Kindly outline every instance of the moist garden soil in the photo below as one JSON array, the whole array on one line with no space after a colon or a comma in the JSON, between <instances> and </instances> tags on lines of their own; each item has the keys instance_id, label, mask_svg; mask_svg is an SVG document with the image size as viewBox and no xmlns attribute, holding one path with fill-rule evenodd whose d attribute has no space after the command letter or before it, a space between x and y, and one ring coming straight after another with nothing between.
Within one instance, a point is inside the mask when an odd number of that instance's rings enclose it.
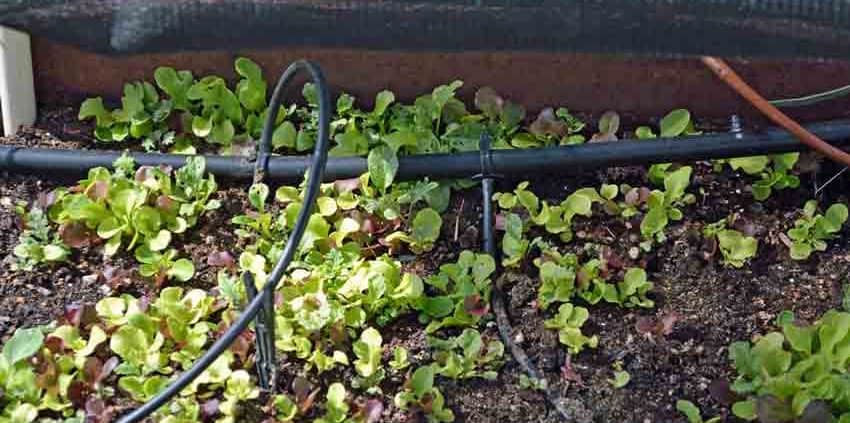
<instances>
[{"instance_id":1,"label":"moist garden soil","mask_svg":"<svg viewBox=\"0 0 850 423\"><path fill-rule=\"evenodd\" d=\"M592 219L576 219L576 239L564 248L582 256L586 242L605 245L631 265L643 264L654 284L655 309L628 309L605 305L587 306L591 317L582 332L599 337L599 346L568 358L554 331L544 329L544 320L550 316L534 306L539 281L534 266L504 272L500 280L506 291L515 340L546 375L549 385L561 394L575 422L685 422L674 406L677 399L688 399L699 405L705 417L719 415L732 422L725 396L716 394L733 375L727 351L730 342L749 339L775 329L774 320L782 310L791 310L802 321L813 321L828 309L838 307L850 260L850 243L845 230L823 253L815 253L809 261L791 261L779 235L791 227L805 200L814 197L815 183L833 176L828 166L804 176L800 189L777 192L764 203L755 202L748 190L748 178L727 171L714 173L710 163L697 163L689 191L697 195L697 203L685 209L685 219L668 227L668 241L637 260L630 260L628 250L639 243L637 223L596 213ZM67 304L92 303L107 295L152 293L156 287L134 272L135 261L126 255L104 260L96 246L75 252L67 263L32 272L13 272L9 268L11 253L20 232L20 220L14 210L16 203L35 201L39 194L67 182L48 175L24 176L4 174L0 176L0 251L5 258L0 269L0 340L4 341L18 328L47 323L59 317ZM561 422L540 392L520 387L518 365L508 358L497 380L437 381L458 422ZM242 247L228 220L245 209L247 187L220 181L221 208L199 221L199 227L176 240L174 247L192 256L197 274L188 286L214 289L216 268L206 262L209 255L225 250L237 258ZM480 250L481 193L477 188L454 194L452 204L443 217L443 233L436 247L426 255L400 255L406 270L424 275L434 272L441 264L456 260L462 249ZM744 231L756 234L760 241L757 257L743 269L728 269L707 254L700 232L702 225L713 222L737 212ZM77 122L72 109L47 110L38 124L16 136L2 139L2 144L62 148L105 148L89 138L90 129ZM578 188L609 183L645 184L645 168L620 168L572 177L532 181L531 188L543 199L558 202ZM386 360L396 344L409 348L413 367L428 360L424 327L413 315L401 318L383 330ZM392 397L402 386L404 374L390 374L383 384L384 422L418 422L392 405ZM648 335L637 329L639 319L674 315L678 318L669 335ZM301 374L301 365L280 356L279 389L288 389L293 379ZM311 376L311 382L323 387L351 376L350 369ZM632 376L629 384L619 389L611 383L616 362ZM830 202L841 200L846 181L839 179L822 192ZM245 421L263 420L258 404L249 404ZM482 324L484 335L499 336L493 319ZM511 191L518 181L500 181L500 190Z\"/></svg>"}]
</instances>

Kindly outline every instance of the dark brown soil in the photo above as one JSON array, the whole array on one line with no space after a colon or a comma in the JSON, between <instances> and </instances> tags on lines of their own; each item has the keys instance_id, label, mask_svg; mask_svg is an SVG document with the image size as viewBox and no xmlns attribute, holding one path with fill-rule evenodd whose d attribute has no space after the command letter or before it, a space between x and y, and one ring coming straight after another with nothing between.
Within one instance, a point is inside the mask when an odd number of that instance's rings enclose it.
<instances>
[{"instance_id":1,"label":"dark brown soil","mask_svg":"<svg viewBox=\"0 0 850 423\"><path fill-rule=\"evenodd\" d=\"M685 422L673 407L677 399L688 399L700 405L704 416L723 415L725 421L734 421L727 408L709 395L709 385L733 375L726 351L729 343L772 331L777 313L791 309L802 320L812 320L840 303L840 290L850 266L850 246L846 234L831 242L829 249L804 262L792 262L778 236L789 228L805 200L813 197L815 176L806 176L801 188L776 194L763 204L755 203L747 191L747 178L726 172L717 174L706 164L696 166L696 176L688 192L698 193L698 202L685 210L686 219L668 227L668 242L630 264L644 264L654 285L655 308L634 310L603 305L587 306L591 316L583 331L599 337L599 348L586 350L570 359L581 381L563 379L561 369L567 357L554 332L544 329L543 320L551 316L534 307L538 282L533 266L504 275L516 342L524 347L535 364L545 372L550 385L561 393L576 422ZM140 294L152 290L151 284L129 271L135 264L128 256L105 261L96 249L77 252L69 262L38 272L11 272L6 259L0 269L0 338L5 339L16 328L46 323L58 317L65 305L96 300L115 291ZM518 365L508 359L496 381L438 381L459 422L560 422L541 393L520 388ZM218 195L223 207L200 221L197 227L175 240L174 247L194 260L197 276L189 285L208 289L215 286L216 268L207 264L206 256L224 250L237 257L243 246L233 233L229 218L245 208L244 188L223 186ZM455 259L462 248L479 249L480 190L472 189L455 197L444 218L443 235L435 249L426 255L400 257L407 270L423 274L434 272L440 264ZM704 223L712 223L734 212L760 240L758 257L742 269L726 269L714 258L704 258L700 229ZM33 201L38 193L54 187L49 180L0 174L0 254L9 256L21 230L13 205L18 201ZM576 240L564 248L581 254L586 241L608 246L623 257L639 242L637 225L597 213L590 219L576 218ZM49 113L40 126L49 130L27 130L21 136L1 139L2 144L70 148L93 148L85 130L70 122L67 110ZM559 201L577 187L624 182L643 185L644 169L618 169L566 180L531 183L541 197ZM412 368L428 361L427 342L416 316L406 316L383 330L386 359L397 344L410 349ZM384 421L415 422L392 405L392 397L405 379L405 373L390 372L383 385ZM681 316L668 336L642 334L635 328L638 317L672 314ZM301 365L281 359L280 387L286 390L294 377L302 374ZM127 270L128 283L112 284L98 276L107 265ZM632 379L624 388L616 389L609 383L615 362L620 362ZM321 386L352 376L349 371L325 373L314 382ZM826 191L832 202L841 199L843 181ZM497 336L495 324L491 319L482 326L486 335ZM824 168L817 181L833 176ZM500 188L511 189L512 185L505 181Z\"/></svg>"}]
</instances>

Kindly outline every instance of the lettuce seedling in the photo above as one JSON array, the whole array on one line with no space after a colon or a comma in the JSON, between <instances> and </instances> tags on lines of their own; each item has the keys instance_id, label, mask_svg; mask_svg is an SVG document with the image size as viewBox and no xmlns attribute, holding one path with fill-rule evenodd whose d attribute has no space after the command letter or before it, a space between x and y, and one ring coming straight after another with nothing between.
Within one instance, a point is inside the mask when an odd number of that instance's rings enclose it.
<instances>
[{"instance_id":1,"label":"lettuce seedling","mask_svg":"<svg viewBox=\"0 0 850 423\"><path fill-rule=\"evenodd\" d=\"M425 297L420 300L417 306L423 319L431 320L426 329L426 333L432 333L443 327L468 327L476 325L483 315L487 313L490 295L490 277L495 270L495 263L492 257L486 254L476 254L470 251L462 251L457 262L444 264L440 268L440 272L436 275L426 278L426 283L434 289L438 295Z\"/></svg>"},{"instance_id":2,"label":"lettuce seedling","mask_svg":"<svg viewBox=\"0 0 850 423\"><path fill-rule=\"evenodd\" d=\"M194 274L194 266L191 260L185 258L177 259L177 249L169 249L162 253L154 251L144 245L136 249L135 256L138 262L140 262L139 273L145 277L153 277L156 282L157 286L161 286L167 279L175 279L182 282L190 280Z\"/></svg>"},{"instance_id":3,"label":"lettuce seedling","mask_svg":"<svg viewBox=\"0 0 850 423\"><path fill-rule=\"evenodd\" d=\"M757 156L729 159L728 161L733 170L740 170L749 175L760 175L761 179L752 184L752 193L754 198L759 201L763 201L769 197L773 190L780 190L788 188L797 188L800 183L799 177L790 173L799 158L799 153L788 153L784 154L767 156Z\"/></svg>"},{"instance_id":4,"label":"lettuce seedling","mask_svg":"<svg viewBox=\"0 0 850 423\"><path fill-rule=\"evenodd\" d=\"M31 271L37 266L44 263L52 263L66 260L70 251L68 247L64 245L59 235L51 232L47 216L40 207L33 207L22 217L24 229L19 236L18 243L13 250L15 260L12 265L13 270Z\"/></svg>"},{"instance_id":5,"label":"lettuce seedling","mask_svg":"<svg viewBox=\"0 0 850 423\"><path fill-rule=\"evenodd\" d=\"M690 112L685 109L675 109L663 117L659 124L660 128L660 137L667 138L702 134L696 130ZM651 182L656 185L663 185L669 170L673 165L670 163L652 164L648 171L648 177ZM637 128L635 134L638 139L653 139L658 137L648 126L642 126Z\"/></svg>"},{"instance_id":6,"label":"lettuce seedling","mask_svg":"<svg viewBox=\"0 0 850 423\"><path fill-rule=\"evenodd\" d=\"M507 268L518 266L524 258L528 250L530 244L528 240L523 237L523 222L519 215L512 213L508 213L504 219L504 225L505 233L502 239L502 250L503 256L502 261L502 265Z\"/></svg>"},{"instance_id":7,"label":"lettuce seedling","mask_svg":"<svg viewBox=\"0 0 850 423\"><path fill-rule=\"evenodd\" d=\"M405 389L395 395L394 400L395 405L400 409L413 412L415 415L421 413L425 418L428 423L449 422L454 422L454 413L449 409L445 408L445 401L443 396L439 389L434 386L434 377L436 372L433 366L430 365L417 368L410 378L404 384Z\"/></svg>"},{"instance_id":8,"label":"lettuce seedling","mask_svg":"<svg viewBox=\"0 0 850 423\"><path fill-rule=\"evenodd\" d=\"M226 388L224 392L224 401L220 402L219 409L224 416L226 416L216 421L219 423L235 423L242 420L238 413L239 410L237 406L239 402L258 398L259 394L259 389L251 380L250 374L244 370L236 370L231 373L226 383Z\"/></svg>"},{"instance_id":9,"label":"lettuce seedling","mask_svg":"<svg viewBox=\"0 0 850 423\"><path fill-rule=\"evenodd\" d=\"M664 178L665 191L653 190L647 201L648 209L641 223L640 230L646 242L640 245L647 251L654 241L663 242L666 238L664 232L669 220L678 221L683 217L680 207L695 202L696 198L693 194L686 194L685 191L690 183L692 168L688 166L683 166L675 171L668 173Z\"/></svg>"},{"instance_id":10,"label":"lettuce seedling","mask_svg":"<svg viewBox=\"0 0 850 423\"><path fill-rule=\"evenodd\" d=\"M703 228L703 235L707 238L716 240L723 257L723 263L736 268L742 268L745 262L756 255L758 246L758 240L753 237L746 236L742 233L736 230L726 229L726 218L713 224L707 225Z\"/></svg>"},{"instance_id":11,"label":"lettuce seedling","mask_svg":"<svg viewBox=\"0 0 850 423\"><path fill-rule=\"evenodd\" d=\"M192 133L198 137L207 139L209 142L226 146L230 145L236 132L236 125L240 125L244 118L243 111L238 98L226 85L225 79L215 76L206 76L193 84L185 94L190 101L197 101L201 104L199 113L193 115L191 122Z\"/></svg>"},{"instance_id":12,"label":"lettuce seedling","mask_svg":"<svg viewBox=\"0 0 850 423\"><path fill-rule=\"evenodd\" d=\"M559 307L558 314L554 317L545 321L544 324L547 329L557 329L559 333L559 339L561 343L567 346L571 354L578 354L585 347L595 348L598 344L598 339L595 335L591 337L587 337L581 333L581 327L585 323L589 316L588 310L582 307L574 306L569 303L564 303Z\"/></svg>"},{"instance_id":13,"label":"lettuce seedling","mask_svg":"<svg viewBox=\"0 0 850 423\"><path fill-rule=\"evenodd\" d=\"M86 99L81 105L78 115L78 119L83 120L91 118L95 119L96 127L94 132L96 140L103 142L121 142L128 138L143 140L143 145L147 151L155 150L159 144L168 144L174 137L174 131L168 131L167 122L173 107L172 101L166 100L161 100L154 86L147 82L133 82L124 85L122 100L122 108L110 111L104 107L102 98L98 97Z\"/></svg>"},{"instance_id":14,"label":"lettuce seedling","mask_svg":"<svg viewBox=\"0 0 850 423\"><path fill-rule=\"evenodd\" d=\"M430 208L425 208L418 211L411 222L411 233L395 232L385 237L385 241L389 243L394 243L400 241L405 242L414 253L421 253L433 249L435 242L439 237L442 224L442 219L439 213Z\"/></svg>"},{"instance_id":15,"label":"lettuce seedling","mask_svg":"<svg viewBox=\"0 0 850 423\"><path fill-rule=\"evenodd\" d=\"M789 421L815 411L811 406L818 400L825 402L836 418L850 419L850 371L850 314L830 309L811 326L799 326L790 312L783 312L776 321L783 331L767 333L752 344L748 342L736 342L729 346L729 356L739 374L730 388L743 398L734 404L732 410L735 415L746 420L779 421Z\"/></svg>"},{"instance_id":16,"label":"lettuce seedling","mask_svg":"<svg viewBox=\"0 0 850 423\"><path fill-rule=\"evenodd\" d=\"M571 225L573 219L576 215L587 217L592 216L592 204L605 201L594 188L583 188L574 192L557 206L551 206L545 201L540 201L536 195L527 189L529 184L527 181L519 184L513 193L500 193L494 194L494 200L498 203L499 207L505 210L518 212L517 208L521 207L528 214L530 223L544 228L549 233L559 235L563 242L569 242L573 236ZM517 257L515 256L509 260L512 266ZM507 263L503 264L508 267Z\"/></svg>"},{"instance_id":17,"label":"lettuce seedling","mask_svg":"<svg viewBox=\"0 0 850 423\"><path fill-rule=\"evenodd\" d=\"M0 386L3 390L3 402L0 408L4 411L1 418L7 418L9 422L34 422L39 410L36 406L41 399L43 390L37 382L37 375L28 360L40 351L44 343L44 336L41 328L34 328L24 329L18 328L13 335L3 346L0 358Z\"/></svg>"},{"instance_id":18,"label":"lettuce seedling","mask_svg":"<svg viewBox=\"0 0 850 423\"><path fill-rule=\"evenodd\" d=\"M848 209L844 204L838 203L834 204L828 208L825 214L817 214L817 203L814 199L805 204L803 211L803 216L795 221L795 226L786 233L790 239L790 255L793 260L805 260L815 251L825 251L827 246L825 241L834 238L848 218Z\"/></svg>"},{"instance_id":19,"label":"lettuce seedling","mask_svg":"<svg viewBox=\"0 0 850 423\"><path fill-rule=\"evenodd\" d=\"M653 288L654 284L647 280L647 275L644 269L640 268L629 268L624 275L624 281L617 283L618 297L618 303L628 308L635 307L639 307L650 308L654 306L654 302L646 297L647 293Z\"/></svg>"},{"instance_id":20,"label":"lettuce seedling","mask_svg":"<svg viewBox=\"0 0 850 423\"><path fill-rule=\"evenodd\" d=\"M341 383L337 382L330 385L326 396L325 409L325 415L315 421L318 423L340 423L347 420L346 419L350 408L346 401L347 393L344 386Z\"/></svg>"},{"instance_id":21,"label":"lettuce seedling","mask_svg":"<svg viewBox=\"0 0 850 423\"><path fill-rule=\"evenodd\" d=\"M396 346L393 351L393 358L389 361L389 365L392 369L397 371L402 370L410 366L410 362L408 356L409 355L408 351L405 347L401 346Z\"/></svg>"},{"instance_id":22,"label":"lettuce seedling","mask_svg":"<svg viewBox=\"0 0 850 423\"><path fill-rule=\"evenodd\" d=\"M436 373L452 379L464 379L478 377L494 381L498 376L498 370L501 366L504 352L504 345L497 339L484 339L476 329L467 328L458 336L447 339L443 339L428 337L429 344L438 351L434 355Z\"/></svg>"},{"instance_id":23,"label":"lettuce seedling","mask_svg":"<svg viewBox=\"0 0 850 423\"><path fill-rule=\"evenodd\" d=\"M384 370L381 366L382 345L382 338L380 334L376 329L369 327L362 332L358 341L353 344L352 349L357 358L354 362L354 366L357 373L363 380L358 382L357 386L374 386L383 379L385 374Z\"/></svg>"},{"instance_id":24,"label":"lettuce seedling","mask_svg":"<svg viewBox=\"0 0 850 423\"><path fill-rule=\"evenodd\" d=\"M676 405L676 409L681 413L687 417L689 423L718 423L721 421L721 417L714 417L707 420L704 420L698 407L690 401L686 400L677 400Z\"/></svg>"},{"instance_id":25,"label":"lettuce seedling","mask_svg":"<svg viewBox=\"0 0 850 423\"><path fill-rule=\"evenodd\" d=\"M60 232L74 232L66 229L82 226L96 233L98 237L105 240L104 255L115 255L121 247L130 250L136 249L136 256L143 263L142 272L145 276L156 275L159 284L172 275L183 281L192 276L186 259L174 261L173 253L167 250L173 235L185 232L187 228L196 224L199 216L220 206L219 201L210 199L217 186L211 174L207 179L203 177L205 163L202 157L187 158L185 165L178 170L173 180L168 168L141 166L133 175L133 161L126 156L122 156L114 163L115 171L111 172L103 167L89 170L88 178L83 180L70 192L62 192L49 212L60 225Z\"/></svg>"}]
</instances>

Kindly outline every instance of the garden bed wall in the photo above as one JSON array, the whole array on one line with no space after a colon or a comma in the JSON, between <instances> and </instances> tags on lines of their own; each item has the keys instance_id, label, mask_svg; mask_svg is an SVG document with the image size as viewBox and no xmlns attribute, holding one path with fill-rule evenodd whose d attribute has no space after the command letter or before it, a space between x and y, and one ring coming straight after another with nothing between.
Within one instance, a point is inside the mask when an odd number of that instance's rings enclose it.
<instances>
[{"instance_id":1,"label":"garden bed wall","mask_svg":"<svg viewBox=\"0 0 850 423\"><path fill-rule=\"evenodd\" d=\"M78 105L86 96L99 95L117 100L125 81L150 78L156 65L192 70L196 75L213 74L233 77L233 59L243 54L255 60L270 74L274 74L296 59L307 58L317 61L323 68L333 88L351 93L366 105L375 93L385 88L392 89L401 100L408 101L437 85L456 79L467 82L460 96L469 101L477 87L491 86L511 100L525 105L531 110L557 105L584 112L596 113L611 109L633 113L634 120L643 121L684 105L701 118L723 118L734 112L752 117L758 115L719 81L698 60L581 54L497 51L453 52L416 52L315 48L282 48L278 49L144 54L129 56L103 56L36 37L32 42L37 98L42 105ZM791 97L827 90L848 83L850 63L829 61L785 61L761 59L733 62L733 66L768 98ZM845 116L850 107L850 98L794 111L794 115L802 120L823 120Z\"/></svg>"}]
</instances>

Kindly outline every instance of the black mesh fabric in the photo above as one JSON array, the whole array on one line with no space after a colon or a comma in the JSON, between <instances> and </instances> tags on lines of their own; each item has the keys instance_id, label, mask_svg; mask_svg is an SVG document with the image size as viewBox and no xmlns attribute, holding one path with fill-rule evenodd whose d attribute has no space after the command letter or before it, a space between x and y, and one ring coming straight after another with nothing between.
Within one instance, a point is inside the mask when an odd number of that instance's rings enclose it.
<instances>
[{"instance_id":1,"label":"black mesh fabric","mask_svg":"<svg viewBox=\"0 0 850 423\"><path fill-rule=\"evenodd\" d=\"M673 55L706 53L730 56L770 56L827 58L845 58L850 52L850 0L469 0L360 0L338 1L288 0L40 0L0 0L0 24L102 53L113 54L166 51L256 48L287 45L375 49L464 51L475 50L572 51Z\"/></svg>"}]
</instances>

